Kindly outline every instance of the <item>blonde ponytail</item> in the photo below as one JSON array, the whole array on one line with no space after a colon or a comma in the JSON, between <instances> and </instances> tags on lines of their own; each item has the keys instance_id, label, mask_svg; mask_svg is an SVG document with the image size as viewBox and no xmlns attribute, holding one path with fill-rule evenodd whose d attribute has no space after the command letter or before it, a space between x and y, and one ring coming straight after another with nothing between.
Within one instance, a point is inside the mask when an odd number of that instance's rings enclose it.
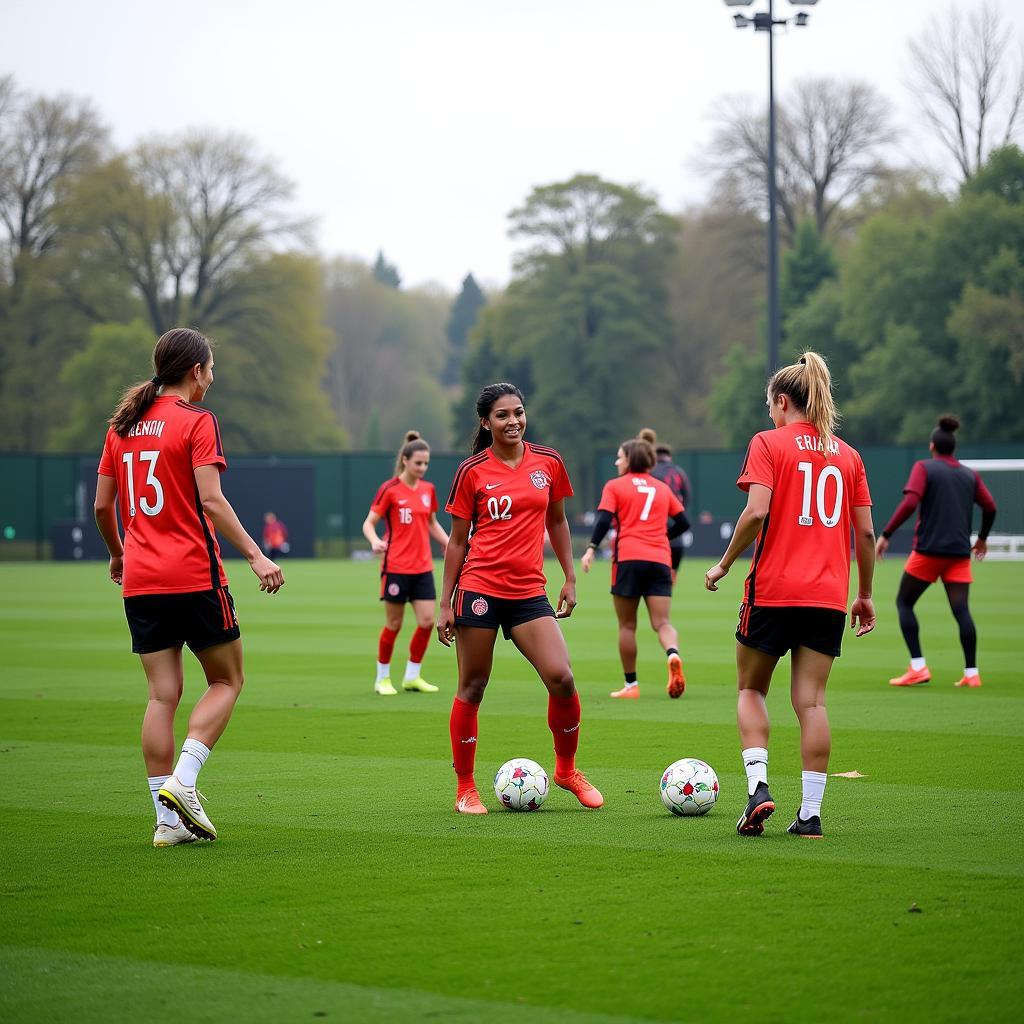
<instances>
[{"instance_id":1,"label":"blonde ponytail","mask_svg":"<svg viewBox=\"0 0 1024 1024\"><path fill-rule=\"evenodd\" d=\"M825 359L814 351L805 351L797 363L782 368L773 375L768 386L768 395L773 398L781 394L786 394L798 410L804 413L822 440L827 455L840 415L833 398L831 377Z\"/></svg>"}]
</instances>

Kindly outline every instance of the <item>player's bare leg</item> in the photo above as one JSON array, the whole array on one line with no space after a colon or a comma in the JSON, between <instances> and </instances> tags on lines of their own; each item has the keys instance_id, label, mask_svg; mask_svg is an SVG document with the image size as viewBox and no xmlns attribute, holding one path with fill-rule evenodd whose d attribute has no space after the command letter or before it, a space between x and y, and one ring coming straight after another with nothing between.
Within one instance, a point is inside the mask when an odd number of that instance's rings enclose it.
<instances>
[{"instance_id":1,"label":"player's bare leg","mask_svg":"<svg viewBox=\"0 0 1024 1024\"><path fill-rule=\"evenodd\" d=\"M194 837L182 823L176 811L163 805L158 796L172 771L176 749L173 732L174 716L182 695L183 683L182 652L180 648L169 648L164 650L140 655L148 686L149 697L142 724L141 743L147 772L149 789L156 813L153 842L155 846L162 847L194 841Z\"/></svg>"},{"instance_id":2,"label":"player's bare leg","mask_svg":"<svg viewBox=\"0 0 1024 1024\"><path fill-rule=\"evenodd\" d=\"M634 699L639 697L639 686L636 680L637 646L636 634L639 599L612 595L613 603L618 621L618 647L626 684L619 690L611 692L610 696L614 698Z\"/></svg>"},{"instance_id":3,"label":"player's bare leg","mask_svg":"<svg viewBox=\"0 0 1024 1024\"><path fill-rule=\"evenodd\" d=\"M556 762L553 781L560 787L573 793L584 807L595 809L603 805L603 796L575 766L575 756L578 748L580 724L580 704L563 635L556 620L550 617L542 617L514 627L510 632L513 642L533 666L548 690L548 724L553 736Z\"/></svg>"},{"instance_id":4,"label":"player's bare leg","mask_svg":"<svg viewBox=\"0 0 1024 1024\"><path fill-rule=\"evenodd\" d=\"M738 686L737 721L748 784L748 803L737 824L737 831L743 836L758 836L764 832L763 823L776 809L767 784L767 766L770 725L765 700L779 658L737 642L736 651Z\"/></svg>"},{"instance_id":5,"label":"player's bare leg","mask_svg":"<svg viewBox=\"0 0 1024 1024\"><path fill-rule=\"evenodd\" d=\"M801 735L802 787L803 794L802 803L796 819L789 828L789 832L808 838L822 837L820 810L827 777L827 771L831 748L831 735L825 700L826 685L834 657L801 646L792 651L791 684L791 701L800 723Z\"/></svg>"},{"instance_id":6,"label":"player's bare leg","mask_svg":"<svg viewBox=\"0 0 1024 1024\"><path fill-rule=\"evenodd\" d=\"M466 814L486 814L487 810L480 799L474 777L475 756L478 736L477 726L478 708L482 701L492 668L496 630L461 626L456 629L456 649L459 683L450 718L450 733L455 771L457 776L456 811Z\"/></svg>"},{"instance_id":7,"label":"player's bare leg","mask_svg":"<svg viewBox=\"0 0 1024 1024\"><path fill-rule=\"evenodd\" d=\"M677 698L685 692L685 680L681 658L678 649L678 633L670 621L671 609L671 596L650 596L645 599L652 628L657 633L659 641L666 653L668 661L668 678L666 690L670 697Z\"/></svg>"}]
</instances>

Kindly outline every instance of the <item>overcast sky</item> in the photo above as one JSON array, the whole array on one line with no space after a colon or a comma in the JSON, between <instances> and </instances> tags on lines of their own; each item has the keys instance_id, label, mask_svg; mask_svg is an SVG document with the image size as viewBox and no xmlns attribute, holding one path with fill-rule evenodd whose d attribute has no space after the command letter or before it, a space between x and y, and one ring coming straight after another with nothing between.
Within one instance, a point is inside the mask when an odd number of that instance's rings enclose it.
<instances>
[{"instance_id":1,"label":"overcast sky","mask_svg":"<svg viewBox=\"0 0 1024 1024\"><path fill-rule=\"evenodd\" d=\"M587 172L653 189L667 209L676 211L706 194L693 162L710 135L709 110L722 94L767 95L767 36L737 29L721 0L233 0L6 0L0 36L0 74L12 71L22 89L49 94L68 92L91 97L123 148L147 136L199 125L248 133L296 184L297 210L317 218L320 252L373 258L381 247L409 285L435 280L453 289L470 269L485 285L507 282L513 245L507 237L507 215L535 186ZM950 11L947 0L820 0L806 28L781 30L776 43L776 89L804 75L867 79L894 103L907 161L920 152L923 136L914 136L914 100L907 88L907 42L933 14ZM1024 38L1024 2L994 0L1007 22ZM797 13L787 0L775 0L778 17ZM983 0L956 0L959 10L974 10Z\"/></svg>"}]
</instances>

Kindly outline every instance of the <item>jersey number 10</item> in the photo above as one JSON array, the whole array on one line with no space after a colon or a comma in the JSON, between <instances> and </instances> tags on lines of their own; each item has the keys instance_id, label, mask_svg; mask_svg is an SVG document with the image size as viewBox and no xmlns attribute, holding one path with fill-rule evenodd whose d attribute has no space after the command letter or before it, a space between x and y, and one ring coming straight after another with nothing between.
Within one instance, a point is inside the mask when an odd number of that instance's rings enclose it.
<instances>
[{"instance_id":1,"label":"jersey number 10","mask_svg":"<svg viewBox=\"0 0 1024 1024\"><path fill-rule=\"evenodd\" d=\"M840 470L835 465L828 465L819 474L815 488L813 481L813 465L809 462L799 462L797 468L803 476L803 489L801 510L798 522L800 526L811 526L814 522L811 513L812 490L815 492L817 516L825 527L832 528L839 522L843 505L844 485ZM835 480L835 501L830 515L826 508L826 492L829 478Z\"/></svg>"},{"instance_id":2,"label":"jersey number 10","mask_svg":"<svg viewBox=\"0 0 1024 1024\"><path fill-rule=\"evenodd\" d=\"M146 480L144 486L152 487L156 501L151 503L145 496L141 496L138 502L138 507L146 516L156 516L162 509L164 505L164 494L162 486L155 474L156 463L160 455L160 451L140 451L138 455L139 461L148 463ZM134 475L134 452L124 452L122 458L127 468L126 472L130 516L134 517L137 511L136 504L136 491Z\"/></svg>"}]
</instances>

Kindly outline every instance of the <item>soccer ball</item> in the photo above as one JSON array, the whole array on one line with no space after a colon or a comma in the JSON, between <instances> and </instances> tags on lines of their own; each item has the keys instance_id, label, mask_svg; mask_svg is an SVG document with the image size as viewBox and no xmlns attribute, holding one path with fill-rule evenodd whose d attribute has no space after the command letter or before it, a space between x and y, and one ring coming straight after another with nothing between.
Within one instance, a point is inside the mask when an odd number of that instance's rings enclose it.
<instances>
[{"instance_id":1,"label":"soccer ball","mask_svg":"<svg viewBox=\"0 0 1024 1024\"><path fill-rule=\"evenodd\" d=\"M673 814L681 816L696 816L705 814L715 805L719 791L719 783L714 770L705 762L695 758L682 758L666 768L661 778L660 789L662 802Z\"/></svg>"},{"instance_id":2,"label":"soccer ball","mask_svg":"<svg viewBox=\"0 0 1024 1024\"><path fill-rule=\"evenodd\" d=\"M502 765L494 778L494 791L502 806L513 811L534 811L540 808L547 796L549 784L548 777L544 769L535 761L525 758L515 758Z\"/></svg>"}]
</instances>

